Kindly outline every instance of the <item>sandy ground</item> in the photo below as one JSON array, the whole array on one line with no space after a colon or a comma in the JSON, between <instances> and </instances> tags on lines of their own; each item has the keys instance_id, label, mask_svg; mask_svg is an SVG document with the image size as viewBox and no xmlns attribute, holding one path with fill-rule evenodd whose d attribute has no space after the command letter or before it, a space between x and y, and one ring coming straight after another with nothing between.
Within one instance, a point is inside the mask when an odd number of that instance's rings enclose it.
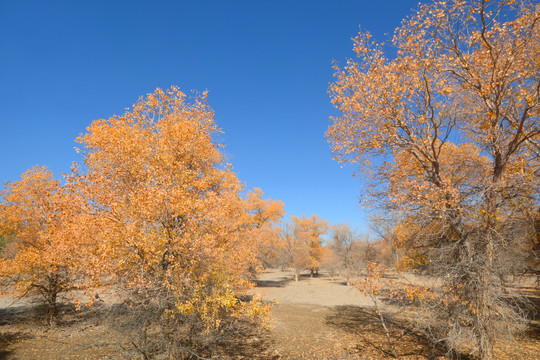
<instances>
[{"instance_id":1,"label":"sandy ground","mask_svg":"<svg viewBox=\"0 0 540 360\"><path fill-rule=\"evenodd\" d=\"M319 277L302 276L299 282L294 282L294 275L291 271L269 270L260 276L256 292L263 295L267 301L278 300L272 311L271 329L277 351L284 359L295 360L308 359L345 360L392 359L392 349L379 319L374 312L372 300L362 294L355 288L347 285L343 279L332 278L323 272ZM400 359L415 360L432 360L445 358L440 349L434 349L431 343L418 334L406 330L407 324L399 314L389 311L388 325ZM497 351L498 359L540 359L540 340L537 332L518 342L499 343ZM408 274L407 278L417 284L433 284L433 280ZM386 311L385 305L379 304Z\"/></svg>"},{"instance_id":2,"label":"sandy ground","mask_svg":"<svg viewBox=\"0 0 540 360\"><path fill-rule=\"evenodd\" d=\"M352 305L361 306L371 306L373 305L370 299L362 294L355 288L351 286L347 286L345 282L337 277L333 279L323 273L316 277L311 278L306 275L302 276L298 282L294 281L294 275L292 271L269 270L259 277L256 293L262 294L266 300L271 301L277 299L279 304L308 304L324 306Z\"/></svg>"},{"instance_id":3,"label":"sandy ground","mask_svg":"<svg viewBox=\"0 0 540 360\"><path fill-rule=\"evenodd\" d=\"M238 355L239 349L238 344L231 347L232 359L254 359L253 351L259 351L256 358L274 360L375 360L392 358L390 345L378 317L374 312L372 301L353 287L348 287L343 279L333 279L323 272L318 277L310 278L306 274L296 283L292 271L269 270L259 277L255 291L270 302L278 301L272 308L269 330L263 338L257 335L262 345L251 351L251 355ZM25 359L37 360L64 359L134 359L122 350L108 327L103 324L99 315L115 300L111 294L103 293L97 307L88 309L81 314L65 304L62 309L64 321L62 326L50 329L42 325L33 311L32 302L27 299L18 300L11 297L0 296L0 360ZM389 318L388 325L401 360L432 360L443 359L442 354L420 336L406 330L406 325L397 317ZM500 347L498 359L537 359L540 352L540 333L536 330L523 340ZM242 346L252 349L251 341L258 339L238 338Z\"/></svg>"},{"instance_id":4,"label":"sandy ground","mask_svg":"<svg viewBox=\"0 0 540 360\"><path fill-rule=\"evenodd\" d=\"M346 305L368 307L372 306L371 300L363 295L353 287L349 286L342 279L333 279L321 273L321 276L310 278L306 275L301 277L298 282L294 281L294 273L290 271L269 270L259 277L258 286L255 291L269 301L277 301L272 310L272 317L270 325L275 342L277 353L288 359L365 359L351 354L344 345L352 340L351 335L337 327L328 326L328 318L336 313L336 307Z\"/></svg>"}]
</instances>

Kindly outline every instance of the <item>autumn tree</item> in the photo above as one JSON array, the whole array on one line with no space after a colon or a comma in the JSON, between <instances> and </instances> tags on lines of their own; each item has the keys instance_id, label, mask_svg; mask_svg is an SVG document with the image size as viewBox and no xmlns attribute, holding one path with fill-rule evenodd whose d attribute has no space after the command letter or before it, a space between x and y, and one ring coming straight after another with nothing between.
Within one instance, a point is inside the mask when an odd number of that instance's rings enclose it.
<instances>
[{"instance_id":1,"label":"autumn tree","mask_svg":"<svg viewBox=\"0 0 540 360\"><path fill-rule=\"evenodd\" d=\"M20 180L6 184L4 191L0 195L0 229L2 238L7 242L0 260L0 278L6 288L21 295L38 295L44 300L47 309L46 320L51 326L58 317L57 300L59 295L75 288L81 288L86 281L85 269L81 267L80 257L87 249L86 243L82 242L83 235L79 233L77 224L83 219L83 205L70 189L68 185L62 185L46 167L35 167L22 174Z\"/></svg>"},{"instance_id":2,"label":"autumn tree","mask_svg":"<svg viewBox=\"0 0 540 360\"><path fill-rule=\"evenodd\" d=\"M452 348L464 340L473 339L473 351L483 359L494 359L493 346L506 330L511 330L519 317L519 303L509 306L509 289L505 284L509 254L532 230L523 210L538 207L540 128L540 66L540 5L524 1L502 0L496 1L472 0L468 1L438 1L421 7L396 30L392 43L396 54L390 59L385 56L382 44L373 41L370 34L364 32L354 39L354 50L359 60L349 60L345 67L335 66L336 81L330 88L332 101L343 115L333 118L327 134L336 160L356 164L369 180L367 199L374 205L405 212L414 225L407 230L412 236L406 238L407 246L420 249L432 274L442 277L441 297L448 306L438 308L437 329L432 330Z\"/></svg>"},{"instance_id":3,"label":"autumn tree","mask_svg":"<svg viewBox=\"0 0 540 360\"><path fill-rule=\"evenodd\" d=\"M324 220L320 217L314 214L308 218L304 216L298 218L291 215L291 219L297 229L297 236L299 237L300 241L304 243L308 251L308 255L306 267L310 272L310 277L311 277L318 272L321 262L325 254L325 249L322 244L322 236L326 233L328 226L328 222Z\"/></svg>"},{"instance_id":4,"label":"autumn tree","mask_svg":"<svg viewBox=\"0 0 540 360\"><path fill-rule=\"evenodd\" d=\"M78 181L95 215L86 225L100 244L101 272L124 296L131 308L140 310L141 318L154 312L156 317L143 321L139 326L142 332L151 329L157 321L161 328L160 333L149 338L161 343L153 347L144 342L136 349L144 356L150 356L152 351L167 351L171 359L191 355L197 336L218 328L227 315L259 317L268 308L256 299L249 302L240 300L252 287L249 272L257 262L257 248L264 237L272 232L271 226L282 213L282 203L262 200L259 189L247 195L247 200L242 197L242 186L229 164L225 162L217 137L220 132L213 119L213 113L206 101L206 93L189 97L173 86L169 91L159 89L142 99L123 115L93 122L78 140L83 146L84 164L78 171Z\"/></svg>"},{"instance_id":5,"label":"autumn tree","mask_svg":"<svg viewBox=\"0 0 540 360\"><path fill-rule=\"evenodd\" d=\"M322 245L322 240L321 235L325 234L327 229L328 223L315 214L308 218L303 216L299 218L295 216L291 216L290 222L283 224L281 234L281 247L285 258L285 262L295 270L295 280L298 281L300 271L304 269L310 270L310 276L313 276L318 270L325 252L325 250Z\"/></svg>"},{"instance_id":6,"label":"autumn tree","mask_svg":"<svg viewBox=\"0 0 540 360\"><path fill-rule=\"evenodd\" d=\"M251 243L254 247L253 252L257 253L257 261L252 267L252 273L256 270L253 268L259 265L267 267L276 261L279 256L279 232L280 230L278 222L284 215L283 202L269 199L263 199L263 193L261 189L256 188L248 192L245 199L246 205L246 219L244 225L250 239Z\"/></svg>"},{"instance_id":7,"label":"autumn tree","mask_svg":"<svg viewBox=\"0 0 540 360\"><path fill-rule=\"evenodd\" d=\"M370 217L370 228L378 239L384 243L386 247L390 249L391 253L391 258L388 259L388 266L394 268L399 262L403 253L398 247L398 243L395 228L396 224L401 223L401 217L399 212L374 212Z\"/></svg>"},{"instance_id":8,"label":"autumn tree","mask_svg":"<svg viewBox=\"0 0 540 360\"><path fill-rule=\"evenodd\" d=\"M297 225L291 216L291 221L282 223L282 228L280 234L280 247L281 255L284 260L284 264L293 268L295 276L295 281L299 281L300 272L307 266L309 259L309 251L304 241L299 237L299 233Z\"/></svg>"},{"instance_id":9,"label":"autumn tree","mask_svg":"<svg viewBox=\"0 0 540 360\"><path fill-rule=\"evenodd\" d=\"M359 238L357 233L351 229L347 224L340 224L331 226L330 242L328 246L331 251L333 256L341 271L345 274L347 286L351 286L351 279L358 269L358 259L357 254Z\"/></svg>"},{"instance_id":10,"label":"autumn tree","mask_svg":"<svg viewBox=\"0 0 540 360\"><path fill-rule=\"evenodd\" d=\"M393 257L392 247L390 243L384 239L380 238L371 238L369 233L361 234L356 230L352 230L347 224L340 224L330 227L332 229L327 247L330 252L329 256L333 262L340 269L340 273L345 275L348 287L360 273L365 271L369 263L380 264L386 266L392 265Z\"/></svg>"}]
</instances>

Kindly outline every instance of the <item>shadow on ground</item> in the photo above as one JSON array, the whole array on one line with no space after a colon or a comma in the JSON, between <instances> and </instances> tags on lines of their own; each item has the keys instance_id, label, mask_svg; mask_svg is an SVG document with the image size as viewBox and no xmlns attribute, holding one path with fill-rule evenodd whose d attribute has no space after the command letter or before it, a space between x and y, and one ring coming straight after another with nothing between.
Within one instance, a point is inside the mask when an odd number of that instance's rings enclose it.
<instances>
[{"instance_id":1,"label":"shadow on ground","mask_svg":"<svg viewBox=\"0 0 540 360\"><path fill-rule=\"evenodd\" d=\"M265 288L274 287L284 287L289 283L295 280L288 277L283 277L277 280L255 280L255 283L257 287Z\"/></svg>"},{"instance_id":2,"label":"shadow on ground","mask_svg":"<svg viewBox=\"0 0 540 360\"><path fill-rule=\"evenodd\" d=\"M36 323L39 318L33 306L27 305L29 306L14 306L6 308L0 308L0 326L11 325L15 325L15 326L29 322L30 323ZM32 336L22 331L7 332L0 330L0 360L15 359L11 351L7 348L12 344L23 340L32 338Z\"/></svg>"},{"instance_id":3,"label":"shadow on ground","mask_svg":"<svg viewBox=\"0 0 540 360\"><path fill-rule=\"evenodd\" d=\"M540 296L535 296L535 294L529 294L531 293L525 295L526 299L529 304L529 310L527 314L527 317L529 321L529 326L525 332L525 336L540 342Z\"/></svg>"},{"instance_id":4,"label":"shadow on ground","mask_svg":"<svg viewBox=\"0 0 540 360\"><path fill-rule=\"evenodd\" d=\"M11 351L6 348L11 344L23 340L32 338L31 336L22 332L17 332L13 333L0 333L0 360L15 359Z\"/></svg>"},{"instance_id":5,"label":"shadow on ground","mask_svg":"<svg viewBox=\"0 0 540 360\"><path fill-rule=\"evenodd\" d=\"M421 334L409 329L406 323L387 317L384 319L391 336L391 340L389 340L379 317L374 310L367 309L356 306L345 305L345 306L336 306L326 319L326 323L329 325L354 335L357 340L357 344L349 349L350 352L361 356L368 356L379 359L387 359L394 358L392 344L395 348L397 355L400 357L431 360L438 359L444 359L446 351L439 346L435 345L427 338ZM460 359L467 359L463 355Z\"/></svg>"},{"instance_id":6,"label":"shadow on ground","mask_svg":"<svg viewBox=\"0 0 540 360\"><path fill-rule=\"evenodd\" d=\"M144 329L145 338L141 340L151 353L153 344L161 346L164 339L159 331L155 334L151 331L161 329L158 316L147 309L142 313L130 308L127 304L110 304L96 303L90 307L83 306L79 311L73 303L58 304L60 319L55 326L50 327L44 324L44 308L38 305L19 306L0 309L0 360L25 359L33 359L118 358L139 358L141 346L138 342ZM231 317L224 321L220 330L211 334L202 333L195 336L203 340L197 343L192 340L194 359L197 353L220 359L248 359L273 360L280 357L274 353L272 336L269 331L253 321ZM189 336L187 332L183 334L178 334L179 338ZM161 354L158 348L155 354Z\"/></svg>"}]
</instances>

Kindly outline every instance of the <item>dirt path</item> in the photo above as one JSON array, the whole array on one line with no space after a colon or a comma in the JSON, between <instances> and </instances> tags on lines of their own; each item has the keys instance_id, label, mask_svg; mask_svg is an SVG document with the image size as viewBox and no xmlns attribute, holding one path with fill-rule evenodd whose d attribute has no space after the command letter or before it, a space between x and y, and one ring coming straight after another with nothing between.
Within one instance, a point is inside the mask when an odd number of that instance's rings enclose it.
<instances>
[{"instance_id":1,"label":"dirt path","mask_svg":"<svg viewBox=\"0 0 540 360\"><path fill-rule=\"evenodd\" d=\"M369 360L392 359L392 350L378 317L373 310L373 303L353 287L347 287L343 280L334 280L327 276L322 276L313 278L303 277L296 283L292 272L282 272L278 270L272 270L261 275L256 290L269 301L278 300L272 311L271 331L275 347L283 360ZM400 319L399 313L389 313L388 324L399 358L403 360L436 360L445 358L442 350L434 348L432 344L420 335L410 331L407 322ZM534 334L515 342L499 343L496 350L499 359L538 359L537 355L540 350L540 338Z\"/></svg>"},{"instance_id":2,"label":"dirt path","mask_svg":"<svg viewBox=\"0 0 540 360\"><path fill-rule=\"evenodd\" d=\"M285 359L360 359L359 357L351 355L347 349L347 344L352 340L350 335L334 327L328 327L327 320L332 314L332 310L327 307L315 305L289 304L277 304L271 312L275 320L271 330L273 334L277 351Z\"/></svg>"},{"instance_id":3,"label":"dirt path","mask_svg":"<svg viewBox=\"0 0 540 360\"><path fill-rule=\"evenodd\" d=\"M293 272L269 271L261 275L258 283L257 292L264 295L265 299L270 301L275 300L279 301L272 310L271 330L274 338L277 351L285 359L327 359L338 360L369 359L351 354L350 346L353 342L353 335L343 329L337 324L329 324L341 307L354 306L368 307L372 305L369 299L352 287L347 287L343 281L334 280L325 276L311 278L303 276L299 282L293 281Z\"/></svg>"}]
</instances>

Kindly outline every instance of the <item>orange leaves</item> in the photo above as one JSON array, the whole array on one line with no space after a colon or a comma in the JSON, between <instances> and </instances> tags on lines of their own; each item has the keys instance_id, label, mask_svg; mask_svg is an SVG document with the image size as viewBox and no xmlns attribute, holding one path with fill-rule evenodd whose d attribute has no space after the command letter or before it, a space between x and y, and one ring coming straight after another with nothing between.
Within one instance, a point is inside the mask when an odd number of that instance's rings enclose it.
<instances>
[{"instance_id":1,"label":"orange leaves","mask_svg":"<svg viewBox=\"0 0 540 360\"><path fill-rule=\"evenodd\" d=\"M385 272L384 268L373 262L367 262L366 269L367 273L365 277L359 279L355 282L353 284L361 293L367 296L377 296L381 290L385 285L382 281Z\"/></svg>"},{"instance_id":2,"label":"orange leaves","mask_svg":"<svg viewBox=\"0 0 540 360\"><path fill-rule=\"evenodd\" d=\"M85 281L86 269L82 268L80 259L86 250L84 235L78 229L79 222L83 221L84 207L81 200L68 183L64 185L54 178L52 173L44 167L35 167L22 174L19 181L7 184L0 205L0 234L8 240L8 250L0 260L0 279L12 286L11 290L19 291L23 294L32 294L36 290L49 302L49 321L53 321L55 314L56 295L73 287L82 285Z\"/></svg>"},{"instance_id":3,"label":"orange leaves","mask_svg":"<svg viewBox=\"0 0 540 360\"><path fill-rule=\"evenodd\" d=\"M104 274L123 288L137 290L139 300L169 303L179 312L200 318L206 327L219 323L219 317L228 312L242 312L243 307L249 305L237 301L236 294L247 290L252 286L248 281L250 268L257 266L257 251L264 242L271 240L273 226L283 213L282 202L263 200L260 188L248 193L246 200L241 197L242 186L229 165L225 163L216 138L220 131L213 121L213 112L206 102L206 93L190 98L174 87L168 90L159 89L143 98L122 116L94 122L78 140L86 149L85 158L86 172L76 177L95 214L91 230L101 242L98 253L106 270ZM257 306L257 301L248 306Z\"/></svg>"},{"instance_id":4,"label":"orange leaves","mask_svg":"<svg viewBox=\"0 0 540 360\"><path fill-rule=\"evenodd\" d=\"M321 240L321 236L326 233L328 226L328 222L316 215L313 215L309 218L303 216L300 218L292 215L290 224L285 224L281 236L288 263L295 268L297 277L299 271L305 268L309 269L312 275L317 271L325 254L325 250L322 245Z\"/></svg>"},{"instance_id":5,"label":"orange leaves","mask_svg":"<svg viewBox=\"0 0 540 360\"><path fill-rule=\"evenodd\" d=\"M539 65L537 54L540 50L540 5L522 3L515 7L508 1L496 1L489 3L464 2L438 2L422 6L418 12L397 29L393 42L399 55L392 59L385 59L381 46L374 42L368 33L360 34L354 41L354 50L358 57L357 61L349 60L343 69L334 64L336 81L330 86L331 101L342 113L342 117L334 117L326 135L331 144L334 156L338 161L356 163L364 170L371 165L367 161L368 157L405 151L429 163L437 160L437 147L448 141L461 142L467 135L494 157L502 151L501 165L516 155L516 145L540 134L538 118L540 107L536 94L538 82L535 72ZM498 15L507 11L513 11L515 19L508 19ZM480 19L494 16L486 23Z\"/></svg>"},{"instance_id":6,"label":"orange leaves","mask_svg":"<svg viewBox=\"0 0 540 360\"><path fill-rule=\"evenodd\" d=\"M510 248L521 243L533 232L527 209L537 208L540 137L540 105L538 72L540 65L540 4L526 1L436 1L422 6L396 30L393 40L396 56L386 60L381 47L364 34L353 42L358 61L349 60L344 68L334 66L336 80L330 87L332 102L342 113L340 117L332 117L327 135L335 160L356 164L368 180L365 200L389 210L401 213L405 221L396 228L398 245L409 252L400 265L427 269L445 283L439 295L448 302L465 307L449 306L446 310L456 312L440 325L450 334L466 329L476 335L476 349L482 358L491 359L493 343L498 331L491 319L497 318L499 323L516 321L520 317L507 308L500 310L504 285L491 280L502 278L515 268L508 259L517 256ZM466 321L458 321L461 312L465 314ZM463 289L456 287L466 279Z\"/></svg>"},{"instance_id":7,"label":"orange leaves","mask_svg":"<svg viewBox=\"0 0 540 360\"><path fill-rule=\"evenodd\" d=\"M438 169L432 169L432 163L404 151L395 155L395 164L387 164L384 173L379 174L389 183L388 192L389 200L394 204L403 208L430 207L439 211L444 211L448 206L457 207L463 199L460 193L464 192L473 187L477 186L483 182L489 171L489 160L480 154L480 150L476 145L468 143L457 145L446 143L439 147L437 156Z\"/></svg>"},{"instance_id":8,"label":"orange leaves","mask_svg":"<svg viewBox=\"0 0 540 360\"><path fill-rule=\"evenodd\" d=\"M206 92L189 98L176 87L167 90L159 89L143 98L123 115L93 122L77 140L82 146L84 166L74 165L73 172L62 186L46 168L35 168L24 174L19 182L7 185L0 206L0 229L3 240L8 238L6 257L0 260L0 276L18 283L23 288L34 287L50 298L49 303L54 307L57 293L91 280L93 285L102 285L103 280L128 293L132 307L154 305L162 308L168 319L172 319L180 312L198 319L203 327L218 326L221 317L231 313L253 316L267 313L268 309L260 301L242 302L238 298L253 286L249 281L252 272L258 265L257 256L261 249L273 242L276 236L275 224L283 214L282 202L262 198L263 192L258 188L242 197L242 186L229 164L225 163L216 138L220 131L213 120L213 112L206 102Z\"/></svg>"}]
</instances>

